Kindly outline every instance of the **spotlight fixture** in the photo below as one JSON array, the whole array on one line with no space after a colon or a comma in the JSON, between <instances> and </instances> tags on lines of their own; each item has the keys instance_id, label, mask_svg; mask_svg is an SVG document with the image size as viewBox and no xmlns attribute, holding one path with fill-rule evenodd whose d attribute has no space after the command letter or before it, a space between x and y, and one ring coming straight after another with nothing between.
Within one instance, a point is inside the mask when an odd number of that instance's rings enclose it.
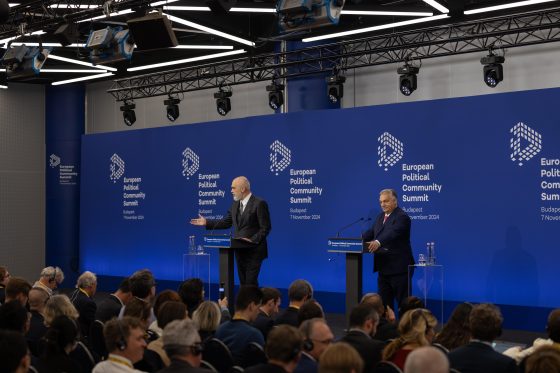
<instances>
[{"instance_id":1,"label":"spotlight fixture","mask_svg":"<svg viewBox=\"0 0 560 373\"><path fill-rule=\"evenodd\" d=\"M222 116L224 116L228 114L228 113L231 109L231 103L230 98L232 94L231 90L224 90L221 86L219 92L215 93L214 92L214 97L216 100L216 104L217 112Z\"/></svg>"},{"instance_id":2,"label":"spotlight fixture","mask_svg":"<svg viewBox=\"0 0 560 373\"><path fill-rule=\"evenodd\" d=\"M134 43L129 34L129 30L125 30L121 27L109 27L91 32L86 43L86 47L90 53L90 60L92 64L108 63L131 59L134 48Z\"/></svg>"},{"instance_id":3,"label":"spotlight fixture","mask_svg":"<svg viewBox=\"0 0 560 373\"><path fill-rule=\"evenodd\" d=\"M399 88L402 94L406 96L410 96L417 88L417 75L419 72L420 68L409 64L407 60L404 66L402 66L397 69L397 73L399 74Z\"/></svg>"},{"instance_id":4,"label":"spotlight fixture","mask_svg":"<svg viewBox=\"0 0 560 373\"><path fill-rule=\"evenodd\" d=\"M8 46L6 51L0 61L6 68L6 71L8 79L25 78L38 75L48 56L52 48L44 48L40 42L38 47L29 47L23 44L18 46Z\"/></svg>"},{"instance_id":5,"label":"spotlight fixture","mask_svg":"<svg viewBox=\"0 0 560 373\"><path fill-rule=\"evenodd\" d=\"M127 101L125 101L123 106L120 107L120 109L123 113L123 118L124 122L127 126L131 126L135 123L136 119L135 110L134 112L135 106L135 104L131 102Z\"/></svg>"},{"instance_id":6,"label":"spotlight fixture","mask_svg":"<svg viewBox=\"0 0 560 373\"><path fill-rule=\"evenodd\" d=\"M270 85L266 86L266 91L269 92L268 95L269 107L273 110L278 110L284 103L284 97L283 93L285 86L281 84L274 82Z\"/></svg>"},{"instance_id":7,"label":"spotlight fixture","mask_svg":"<svg viewBox=\"0 0 560 373\"><path fill-rule=\"evenodd\" d=\"M502 63L506 62L504 56L495 55L491 49L488 56L481 58L480 63L484 65L483 70L483 78L486 85L492 88L496 87L499 82L503 80L503 68Z\"/></svg>"},{"instance_id":8,"label":"spotlight fixture","mask_svg":"<svg viewBox=\"0 0 560 373\"><path fill-rule=\"evenodd\" d=\"M326 78L327 84L327 94L328 98L331 103L336 104L343 96L343 85L347 78L343 76L336 73Z\"/></svg>"},{"instance_id":9,"label":"spotlight fixture","mask_svg":"<svg viewBox=\"0 0 560 373\"><path fill-rule=\"evenodd\" d=\"M169 99L168 99L164 101L164 105L166 105L166 114L168 119L173 122L178 118L180 114L178 104L179 104L181 100L180 99L169 96Z\"/></svg>"}]
</instances>

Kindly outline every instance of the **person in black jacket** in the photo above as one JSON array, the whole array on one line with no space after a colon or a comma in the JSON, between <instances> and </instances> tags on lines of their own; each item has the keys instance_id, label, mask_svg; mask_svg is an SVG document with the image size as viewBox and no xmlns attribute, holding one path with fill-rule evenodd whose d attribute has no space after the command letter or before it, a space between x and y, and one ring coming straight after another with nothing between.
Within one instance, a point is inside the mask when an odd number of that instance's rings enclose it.
<instances>
[{"instance_id":1,"label":"person in black jacket","mask_svg":"<svg viewBox=\"0 0 560 373\"><path fill-rule=\"evenodd\" d=\"M78 340L78 329L77 325L73 320L66 316L58 316L53 321L45 336L46 345L43 355L38 361L35 367L39 373L57 373L61 372L72 373L82 373L82 369L78 363L69 356L70 352L74 349Z\"/></svg>"},{"instance_id":2,"label":"person in black jacket","mask_svg":"<svg viewBox=\"0 0 560 373\"><path fill-rule=\"evenodd\" d=\"M190 220L191 224L199 226L205 226L207 230L235 228L231 246L235 251L240 285L253 285L258 286L258 277L262 262L268 255L267 237L271 229L270 215L267 202L255 196L251 192L249 180L242 175L232 180L231 191L234 201L225 217L219 220L208 220L202 216Z\"/></svg>"},{"instance_id":3,"label":"person in black jacket","mask_svg":"<svg viewBox=\"0 0 560 373\"><path fill-rule=\"evenodd\" d=\"M382 351L385 346L384 342L372 339L372 336L375 335L377 325L379 320L379 316L373 307L368 304L360 304L352 309L349 319L349 329L347 333L340 341L347 343L356 349L364 362L364 373L373 372L375 367L381 360L381 355Z\"/></svg>"},{"instance_id":4,"label":"person in black jacket","mask_svg":"<svg viewBox=\"0 0 560 373\"><path fill-rule=\"evenodd\" d=\"M95 315L95 319L100 321L104 323L108 321L114 317L118 317L122 307L126 305L132 298L132 294L130 290L129 281L126 277L120 284L116 292L111 294L97 305L97 307Z\"/></svg>"},{"instance_id":5,"label":"person in black jacket","mask_svg":"<svg viewBox=\"0 0 560 373\"><path fill-rule=\"evenodd\" d=\"M246 369L244 373L292 373L295 369L300 359L303 348L303 334L297 329L288 325L281 325L271 330L266 344L265 351L268 358L267 363L253 366Z\"/></svg>"},{"instance_id":6,"label":"person in black jacket","mask_svg":"<svg viewBox=\"0 0 560 373\"><path fill-rule=\"evenodd\" d=\"M159 371L158 373L202 373L210 371L200 368L202 357L202 347L195 323L191 320L185 319L183 320L175 320L166 325L163 331L163 347L171 362L169 366Z\"/></svg>"},{"instance_id":7,"label":"person in black jacket","mask_svg":"<svg viewBox=\"0 0 560 373\"><path fill-rule=\"evenodd\" d=\"M97 306L93 298L96 292L97 286L97 279L95 274L86 270L84 273L79 276L76 286L76 290L71 294L70 299L79 314L78 322L80 323L81 336L85 338L89 337L90 328L94 321L97 308Z\"/></svg>"},{"instance_id":8,"label":"person in black jacket","mask_svg":"<svg viewBox=\"0 0 560 373\"><path fill-rule=\"evenodd\" d=\"M494 350L492 344L495 339L501 335L503 318L499 310L496 306L489 304L481 304L473 307L470 315L469 322L472 339L470 343L451 351L448 355L452 368L456 369L463 373L518 373L518 368L514 360Z\"/></svg>"}]
</instances>

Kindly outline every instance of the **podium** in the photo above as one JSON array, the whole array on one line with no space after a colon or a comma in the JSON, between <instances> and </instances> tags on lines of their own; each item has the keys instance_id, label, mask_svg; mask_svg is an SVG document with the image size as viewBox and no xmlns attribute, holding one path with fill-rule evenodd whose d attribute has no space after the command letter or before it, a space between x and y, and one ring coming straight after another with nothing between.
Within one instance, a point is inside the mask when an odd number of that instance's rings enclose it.
<instances>
[{"instance_id":1,"label":"podium","mask_svg":"<svg viewBox=\"0 0 560 373\"><path fill-rule=\"evenodd\" d=\"M341 253L345 254L346 284L346 295L345 306L346 314L348 315L353 307L358 304L362 297L363 271L363 261L362 257L363 253L368 251L366 245L361 238L342 238L337 237L328 239L328 253Z\"/></svg>"},{"instance_id":2,"label":"podium","mask_svg":"<svg viewBox=\"0 0 560 373\"><path fill-rule=\"evenodd\" d=\"M408 266L408 274L412 276L408 293L409 296L418 296L424 302L426 309L429 309L438 320L440 325L444 325L443 314L443 299L444 277L444 266L435 264L416 264Z\"/></svg>"},{"instance_id":3,"label":"podium","mask_svg":"<svg viewBox=\"0 0 560 373\"><path fill-rule=\"evenodd\" d=\"M230 311L233 309L234 301L234 251L231 247L231 236L228 234L211 234L203 236L204 247L213 250L218 249L219 255L219 283L223 283L225 295L228 299Z\"/></svg>"}]
</instances>

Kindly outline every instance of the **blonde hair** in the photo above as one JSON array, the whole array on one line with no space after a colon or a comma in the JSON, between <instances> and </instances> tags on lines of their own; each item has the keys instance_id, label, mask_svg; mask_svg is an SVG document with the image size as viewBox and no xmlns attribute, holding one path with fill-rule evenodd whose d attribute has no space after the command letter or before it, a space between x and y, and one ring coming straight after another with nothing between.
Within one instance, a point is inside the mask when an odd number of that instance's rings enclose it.
<instances>
[{"instance_id":1,"label":"blonde hair","mask_svg":"<svg viewBox=\"0 0 560 373\"><path fill-rule=\"evenodd\" d=\"M404 346L409 344L419 346L427 346L431 343L427 340L426 335L430 329L434 329L437 325L437 320L429 310L425 309L415 309L406 312L399 322L398 329L400 336L385 347L383 351L382 358L384 360L392 360L396 352Z\"/></svg>"},{"instance_id":2,"label":"blonde hair","mask_svg":"<svg viewBox=\"0 0 560 373\"><path fill-rule=\"evenodd\" d=\"M321 356L319 361L318 372L321 373L348 373L352 372L357 373L361 373L363 370L364 363L358 352L350 345L344 342L338 342L327 347Z\"/></svg>"},{"instance_id":3,"label":"blonde hair","mask_svg":"<svg viewBox=\"0 0 560 373\"><path fill-rule=\"evenodd\" d=\"M44 321L47 326L50 326L51 323L56 317L64 315L76 321L79 317L79 313L66 295L54 295L50 297L45 306L44 313Z\"/></svg>"},{"instance_id":4,"label":"blonde hair","mask_svg":"<svg viewBox=\"0 0 560 373\"><path fill-rule=\"evenodd\" d=\"M193 321L197 324L198 330L207 331L216 331L220 323L221 317L221 312L220 308L217 303L210 301L203 301L197 308L194 312L192 316Z\"/></svg>"}]
</instances>

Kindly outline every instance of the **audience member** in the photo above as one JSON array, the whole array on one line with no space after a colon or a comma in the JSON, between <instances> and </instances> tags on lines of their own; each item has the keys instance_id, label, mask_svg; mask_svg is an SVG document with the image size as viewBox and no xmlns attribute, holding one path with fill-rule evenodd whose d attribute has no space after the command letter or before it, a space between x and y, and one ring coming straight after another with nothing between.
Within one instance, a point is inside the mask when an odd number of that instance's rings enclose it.
<instances>
[{"instance_id":1,"label":"audience member","mask_svg":"<svg viewBox=\"0 0 560 373\"><path fill-rule=\"evenodd\" d=\"M259 313L256 319L253 323L254 327L260 330L266 340L268 334L272 328L274 324L274 317L279 313L279 307L281 303L281 295L279 291L275 288L261 288L263 295L262 304L259 309Z\"/></svg>"},{"instance_id":2,"label":"audience member","mask_svg":"<svg viewBox=\"0 0 560 373\"><path fill-rule=\"evenodd\" d=\"M449 362L446 355L439 349L431 346L425 346L414 350L410 353L405 362L404 373L449 373Z\"/></svg>"},{"instance_id":3,"label":"audience member","mask_svg":"<svg viewBox=\"0 0 560 373\"><path fill-rule=\"evenodd\" d=\"M31 286L25 279L17 277L10 277L10 280L9 280L5 290L5 304L13 300L17 300L23 306L27 305L29 293Z\"/></svg>"},{"instance_id":4,"label":"audience member","mask_svg":"<svg viewBox=\"0 0 560 373\"><path fill-rule=\"evenodd\" d=\"M341 340L354 347L361 357L364 363L364 372L373 372L375 367L381 360L381 354L385 346L384 342L375 340L372 338L375 334L377 325L379 320L379 316L371 304L360 304L352 309L349 318L349 329L347 333Z\"/></svg>"},{"instance_id":5,"label":"audience member","mask_svg":"<svg viewBox=\"0 0 560 373\"><path fill-rule=\"evenodd\" d=\"M402 318L405 313L411 310L420 309L424 309L425 307L424 303L419 297L415 296L408 296L401 301L398 312L399 320Z\"/></svg>"},{"instance_id":6,"label":"audience member","mask_svg":"<svg viewBox=\"0 0 560 373\"><path fill-rule=\"evenodd\" d=\"M143 301L151 307L154 301L156 292L156 284L155 279L151 271L147 269L143 269L133 273L129 278L129 284L132 296L137 299ZM150 316L148 320L148 324L149 326L156 318L152 308L150 311ZM124 311L128 305L128 303L121 311L120 316L124 314Z\"/></svg>"},{"instance_id":7,"label":"audience member","mask_svg":"<svg viewBox=\"0 0 560 373\"><path fill-rule=\"evenodd\" d=\"M27 310L21 303L16 300L12 300L7 302L0 307L0 329L10 330L19 332L25 335L29 328L29 318Z\"/></svg>"},{"instance_id":8,"label":"audience member","mask_svg":"<svg viewBox=\"0 0 560 373\"><path fill-rule=\"evenodd\" d=\"M149 325L148 329L155 333L160 338L162 334L162 328L159 324L159 316L158 314L159 310L163 304L169 301L182 302L182 301L178 293L172 290L164 290L156 296L153 308L154 313L156 320Z\"/></svg>"},{"instance_id":9,"label":"audience member","mask_svg":"<svg viewBox=\"0 0 560 373\"><path fill-rule=\"evenodd\" d=\"M298 313L298 328L304 321L316 318L325 318L322 306L318 302L317 300L313 299L309 299L299 308Z\"/></svg>"},{"instance_id":10,"label":"audience member","mask_svg":"<svg viewBox=\"0 0 560 373\"><path fill-rule=\"evenodd\" d=\"M124 317L121 319L113 319L107 322L104 328L104 334L106 346L109 353L107 360L101 362L95 366L92 373L123 373L130 372L137 373L142 371L135 370L133 364L142 360L146 346L146 342L144 338L144 330L139 320L129 317Z\"/></svg>"},{"instance_id":11,"label":"audience member","mask_svg":"<svg viewBox=\"0 0 560 373\"><path fill-rule=\"evenodd\" d=\"M407 357L413 350L423 346L427 346L431 344L435 333L434 329L437 325L437 320L429 310L423 309L415 309L405 313L399 322L398 330L400 337L388 344L385 348L382 355L382 360L390 361L397 365L401 370L404 369L404 364Z\"/></svg>"},{"instance_id":12,"label":"audience member","mask_svg":"<svg viewBox=\"0 0 560 373\"><path fill-rule=\"evenodd\" d=\"M489 304L481 304L473 307L469 319L469 325L472 338L470 343L464 346L458 348L448 354L452 369L453 368L458 370L462 373L492 373L497 372L510 373L514 373L518 372L518 368L514 360L506 356L495 351L492 346L492 342L501 335L503 318L499 310L496 306Z\"/></svg>"},{"instance_id":13,"label":"audience member","mask_svg":"<svg viewBox=\"0 0 560 373\"><path fill-rule=\"evenodd\" d=\"M0 330L0 353L1 371L7 373L27 373L30 366L30 357L28 353L28 347L22 334L18 332L7 330Z\"/></svg>"},{"instance_id":14,"label":"audience member","mask_svg":"<svg viewBox=\"0 0 560 373\"><path fill-rule=\"evenodd\" d=\"M181 298L183 302L187 307L189 316L191 318L194 311L204 299L204 288L202 280L197 278L193 278L184 281L178 288L178 293Z\"/></svg>"},{"instance_id":15,"label":"audience member","mask_svg":"<svg viewBox=\"0 0 560 373\"><path fill-rule=\"evenodd\" d=\"M387 341L395 339L399 337L395 315L393 310L388 305L385 309L381 296L376 293L367 293L362 298L360 304L371 304L379 315L379 321L376 333L373 338L382 341Z\"/></svg>"},{"instance_id":16,"label":"audience member","mask_svg":"<svg viewBox=\"0 0 560 373\"><path fill-rule=\"evenodd\" d=\"M70 352L74 349L78 340L79 332L77 324L71 319L66 316L59 316L53 320L45 336L46 346L42 357L37 362L35 366L39 373L58 373L62 372L69 373L82 373L81 366L69 356Z\"/></svg>"},{"instance_id":17,"label":"audience member","mask_svg":"<svg viewBox=\"0 0 560 373\"><path fill-rule=\"evenodd\" d=\"M317 318L304 321L299 329L302 332L304 340L301 358L295 370L295 373L316 373L318 369L318 362L325 349L334 341L334 336L325 320L321 318Z\"/></svg>"},{"instance_id":18,"label":"audience member","mask_svg":"<svg viewBox=\"0 0 560 373\"><path fill-rule=\"evenodd\" d=\"M319 363L318 372L321 373L362 373L364 364L359 354L352 346L344 342L340 342L331 345L326 348Z\"/></svg>"},{"instance_id":19,"label":"audience member","mask_svg":"<svg viewBox=\"0 0 560 373\"><path fill-rule=\"evenodd\" d=\"M170 322L177 320L184 320L188 317L186 305L180 301L168 301L159 306L158 313L158 324L163 330ZM149 343L147 349L156 352L160 357L164 365L165 366L169 366L170 362L169 358L165 352L163 346L163 338L160 336L159 338Z\"/></svg>"},{"instance_id":20,"label":"audience member","mask_svg":"<svg viewBox=\"0 0 560 373\"><path fill-rule=\"evenodd\" d=\"M262 364L247 368L244 373L292 373L298 364L303 346L303 336L299 330L289 325L280 325L270 331L266 344L265 351L268 360L266 364Z\"/></svg>"},{"instance_id":21,"label":"audience member","mask_svg":"<svg viewBox=\"0 0 560 373\"><path fill-rule=\"evenodd\" d=\"M221 320L221 315L220 308L217 303L210 301L203 301L193 313L192 319L197 325L199 334L203 343L209 339L213 337L220 324Z\"/></svg>"},{"instance_id":22,"label":"audience member","mask_svg":"<svg viewBox=\"0 0 560 373\"><path fill-rule=\"evenodd\" d=\"M235 305L235 312L233 318L229 321L222 324L215 333L215 337L225 343L231 351L235 364L242 362L247 348L252 341L264 347L264 338L259 330L250 325L257 317L262 298L262 291L257 287L253 285L241 286L238 292Z\"/></svg>"},{"instance_id":23,"label":"audience member","mask_svg":"<svg viewBox=\"0 0 560 373\"><path fill-rule=\"evenodd\" d=\"M158 338L158 335L148 329L149 324L149 320L151 316L152 312L152 307L147 303L143 300L138 298L133 298L127 305L124 310L123 316L127 316L136 318L140 320L142 326L146 331L148 335L148 343Z\"/></svg>"},{"instance_id":24,"label":"audience member","mask_svg":"<svg viewBox=\"0 0 560 373\"><path fill-rule=\"evenodd\" d=\"M551 346L542 346L535 349L534 353L529 356L526 363L526 373L560 373L560 351L557 347Z\"/></svg>"},{"instance_id":25,"label":"audience member","mask_svg":"<svg viewBox=\"0 0 560 373\"><path fill-rule=\"evenodd\" d=\"M469 303L462 303L457 305L441 332L435 337L434 342L440 344L448 350L451 351L459 347L466 345L470 340L471 335L469 327L469 317L473 306Z\"/></svg>"},{"instance_id":26,"label":"audience member","mask_svg":"<svg viewBox=\"0 0 560 373\"><path fill-rule=\"evenodd\" d=\"M54 295L49 298L45 306L44 311L44 318L46 326L50 326L53 320L58 316L64 315L69 317L74 320L78 319L79 315L76 309L67 296L62 294L60 295Z\"/></svg>"},{"instance_id":27,"label":"audience member","mask_svg":"<svg viewBox=\"0 0 560 373\"><path fill-rule=\"evenodd\" d=\"M0 304L3 304L5 301L5 289L8 282L10 278L10 274L8 270L5 266L0 266Z\"/></svg>"},{"instance_id":28,"label":"audience member","mask_svg":"<svg viewBox=\"0 0 560 373\"><path fill-rule=\"evenodd\" d=\"M49 297L53 295L53 291L63 282L64 278L64 272L58 267L54 267L50 266L45 268L41 271L39 280L34 283L32 287L42 289L48 293Z\"/></svg>"},{"instance_id":29,"label":"audience member","mask_svg":"<svg viewBox=\"0 0 560 373\"><path fill-rule=\"evenodd\" d=\"M71 302L72 302L79 314L78 320L80 327L82 337L88 337L92 325L95 319L95 317L97 306L93 298L97 289L97 278L95 274L89 271L86 271L79 276L76 284L76 288L70 297Z\"/></svg>"},{"instance_id":30,"label":"audience member","mask_svg":"<svg viewBox=\"0 0 560 373\"><path fill-rule=\"evenodd\" d=\"M129 280L130 279L126 278L120 283L118 290L113 293L99 303L96 310L95 319L100 321L104 323L113 318L118 316L122 308L131 300L132 296L130 289Z\"/></svg>"},{"instance_id":31,"label":"audience member","mask_svg":"<svg viewBox=\"0 0 560 373\"><path fill-rule=\"evenodd\" d=\"M44 290L37 288L32 288L29 293L29 298L28 302L31 316L30 321L30 325L28 333L25 335L30 349L33 356L39 356L39 345L41 340L47 332L47 328L45 324L44 312L49 295Z\"/></svg>"},{"instance_id":32,"label":"audience member","mask_svg":"<svg viewBox=\"0 0 560 373\"><path fill-rule=\"evenodd\" d=\"M299 279L292 282L289 287L288 292L289 303L288 308L279 314L275 321L275 325L287 324L298 328L298 310L305 302L313 297L313 289L311 285L307 280Z\"/></svg>"},{"instance_id":33,"label":"audience member","mask_svg":"<svg viewBox=\"0 0 560 373\"><path fill-rule=\"evenodd\" d=\"M184 319L182 320L175 320L166 325L163 329L163 347L167 355L171 361L169 366L159 371L159 373L203 373L209 371L199 368L202 357L202 347L200 337L197 332L195 323L192 320Z\"/></svg>"}]
</instances>

